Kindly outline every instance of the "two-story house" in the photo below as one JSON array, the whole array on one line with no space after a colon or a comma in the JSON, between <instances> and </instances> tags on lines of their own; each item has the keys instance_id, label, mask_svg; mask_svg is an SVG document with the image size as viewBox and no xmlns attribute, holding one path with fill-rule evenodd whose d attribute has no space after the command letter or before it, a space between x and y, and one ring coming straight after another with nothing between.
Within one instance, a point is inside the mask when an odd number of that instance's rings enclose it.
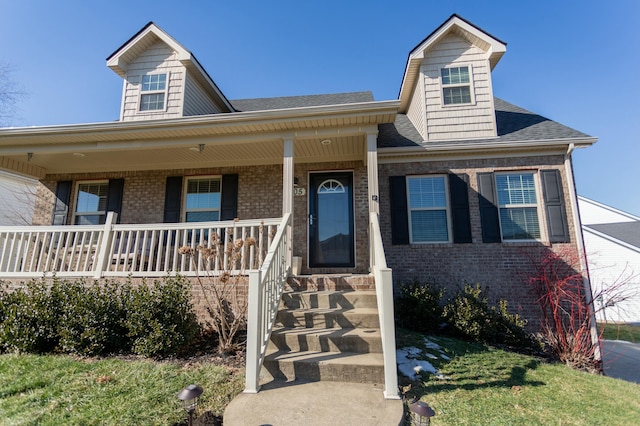
<instances>
[{"instance_id":1,"label":"two-story house","mask_svg":"<svg viewBox=\"0 0 640 426\"><path fill-rule=\"evenodd\" d=\"M594 144L594 138L494 97L491 72L507 50L504 42L454 14L409 52L398 100L376 101L369 92L238 100L228 100L193 54L152 22L148 24L107 58L107 65L123 79L120 121L0 130L0 167L37 178L40 182L33 224L39 227L12 234L4 228L0 276L20 278L56 271L59 276L160 276L169 272L196 273L175 255L177 245L204 243L208 233L237 226L244 235L255 235L261 222L269 229L262 246L283 263L273 276L265 270L258 274L262 282L287 279L291 289L376 290L383 347L385 396L397 397L393 325L392 284L415 279L453 288L469 282L489 286L492 297L508 299L510 307L530 319L535 319L535 298L523 279L530 271L523 251L572 250L580 256L582 244L572 168L572 150ZM263 358L248 362L248 391L257 391L256 376ZM253 304L249 313L249 328L260 310ZM247 352L259 351L265 341L261 337ZM292 274L292 257L301 260L300 270Z\"/></svg>"}]
</instances>

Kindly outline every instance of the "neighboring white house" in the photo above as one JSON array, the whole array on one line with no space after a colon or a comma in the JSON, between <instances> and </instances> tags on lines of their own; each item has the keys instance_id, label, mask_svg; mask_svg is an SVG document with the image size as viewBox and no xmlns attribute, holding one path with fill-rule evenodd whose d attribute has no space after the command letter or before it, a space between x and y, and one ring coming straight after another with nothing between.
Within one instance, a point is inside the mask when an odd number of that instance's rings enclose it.
<instances>
[{"instance_id":1,"label":"neighboring white house","mask_svg":"<svg viewBox=\"0 0 640 426\"><path fill-rule=\"evenodd\" d=\"M0 169L0 226L9 225L26 225L31 224L34 209L35 195L37 189L38 183L36 179L25 177L12 173L5 172Z\"/></svg>"},{"instance_id":2,"label":"neighboring white house","mask_svg":"<svg viewBox=\"0 0 640 426\"><path fill-rule=\"evenodd\" d=\"M578 200L591 280L598 311L598 320L621 322L640 322L640 217L624 212L598 202L579 196ZM628 301L615 302L619 297L630 297Z\"/></svg>"}]
</instances>

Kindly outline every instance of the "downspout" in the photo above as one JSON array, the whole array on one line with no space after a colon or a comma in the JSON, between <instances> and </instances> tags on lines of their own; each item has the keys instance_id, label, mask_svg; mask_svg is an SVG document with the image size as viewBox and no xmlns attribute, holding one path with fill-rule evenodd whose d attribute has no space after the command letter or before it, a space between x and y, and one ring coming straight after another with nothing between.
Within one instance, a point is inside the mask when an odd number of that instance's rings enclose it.
<instances>
[{"instance_id":1,"label":"downspout","mask_svg":"<svg viewBox=\"0 0 640 426\"><path fill-rule=\"evenodd\" d=\"M592 343L594 346L594 356L595 360L601 362L602 358L593 302L589 271L580 217L572 163L572 153L575 148L574 143L570 143L566 152L564 162L572 210L574 212L573 217L573 222L576 233L576 241L580 259L580 268L584 271L583 278L583 282L587 306L589 306L589 320Z\"/></svg>"}]
</instances>

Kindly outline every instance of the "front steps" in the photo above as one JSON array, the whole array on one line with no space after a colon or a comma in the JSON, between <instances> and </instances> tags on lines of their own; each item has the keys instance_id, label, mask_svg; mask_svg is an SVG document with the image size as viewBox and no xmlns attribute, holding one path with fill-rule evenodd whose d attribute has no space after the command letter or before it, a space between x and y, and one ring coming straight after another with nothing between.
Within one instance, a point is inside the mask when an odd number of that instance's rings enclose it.
<instances>
[{"instance_id":1,"label":"front steps","mask_svg":"<svg viewBox=\"0 0 640 426\"><path fill-rule=\"evenodd\" d=\"M265 359L263 372L271 379L289 381L298 380L384 384L384 367L376 298L372 277L366 276L317 276L307 277L295 277L289 281L290 290L283 294L275 325Z\"/></svg>"}]
</instances>

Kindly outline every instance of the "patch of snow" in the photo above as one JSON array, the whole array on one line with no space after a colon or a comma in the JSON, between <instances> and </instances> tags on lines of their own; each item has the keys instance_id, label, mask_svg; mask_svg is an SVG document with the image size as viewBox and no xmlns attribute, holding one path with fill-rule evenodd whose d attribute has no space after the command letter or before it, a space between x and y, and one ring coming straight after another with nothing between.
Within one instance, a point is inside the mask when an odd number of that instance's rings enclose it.
<instances>
[{"instance_id":1,"label":"patch of snow","mask_svg":"<svg viewBox=\"0 0 640 426\"><path fill-rule=\"evenodd\" d=\"M408 347L396 351L397 362L399 371L404 375L408 377L412 380L415 380L419 378L422 371L434 374L438 373L437 369L432 364L425 360L417 359L415 357L421 353L420 349L413 347Z\"/></svg>"}]
</instances>

